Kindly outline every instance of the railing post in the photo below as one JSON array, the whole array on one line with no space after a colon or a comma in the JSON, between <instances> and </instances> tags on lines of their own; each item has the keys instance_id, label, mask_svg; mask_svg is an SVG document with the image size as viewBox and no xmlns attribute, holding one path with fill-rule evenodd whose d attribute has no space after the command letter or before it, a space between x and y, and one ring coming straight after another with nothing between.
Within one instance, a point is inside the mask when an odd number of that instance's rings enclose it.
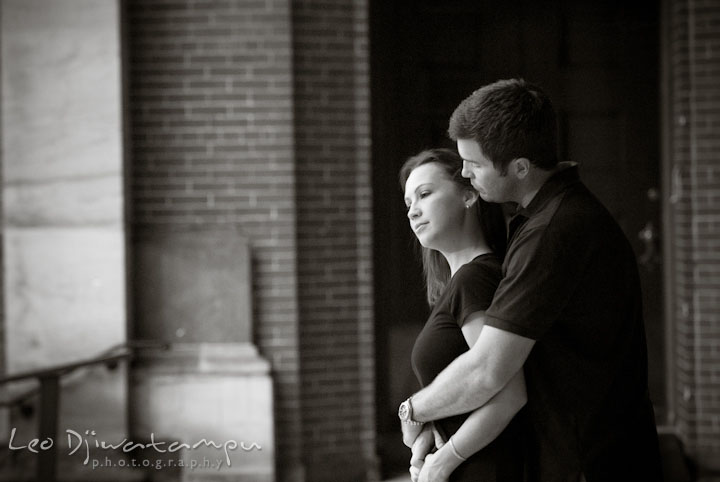
<instances>
[{"instance_id":1,"label":"railing post","mask_svg":"<svg viewBox=\"0 0 720 482\"><path fill-rule=\"evenodd\" d=\"M58 454L56 437L58 426L59 400L59 374L55 373L40 378L40 406L39 437L41 442L45 441L49 439L53 441L52 447L46 450L40 450L39 453L37 469L37 478L38 482L56 482L57 454Z\"/></svg>"},{"instance_id":2,"label":"railing post","mask_svg":"<svg viewBox=\"0 0 720 482\"><path fill-rule=\"evenodd\" d=\"M119 353L111 353L128 346L122 345L112 349L98 357L43 369L6 376L0 376L0 387L12 382L30 379L37 379L40 383L39 393L40 399L39 403L40 407L37 447L32 450L38 452L36 472L37 482L56 482L59 449L57 445L56 437L58 430L58 425L60 405L60 377L79 368L100 364L104 364L109 367L121 360L130 358L133 354L126 349ZM8 401L0 401L0 408L15 406L38 392L34 387L31 391L23 393ZM168 349L167 345L157 345L161 348Z\"/></svg>"}]
</instances>

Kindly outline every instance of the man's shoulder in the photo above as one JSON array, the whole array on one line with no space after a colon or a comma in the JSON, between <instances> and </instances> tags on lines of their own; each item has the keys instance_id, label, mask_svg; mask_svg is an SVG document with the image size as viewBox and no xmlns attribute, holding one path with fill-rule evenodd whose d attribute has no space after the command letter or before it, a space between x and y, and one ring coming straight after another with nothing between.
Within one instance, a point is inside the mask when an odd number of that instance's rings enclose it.
<instances>
[{"instance_id":1,"label":"man's shoulder","mask_svg":"<svg viewBox=\"0 0 720 482\"><path fill-rule=\"evenodd\" d=\"M609 229L613 230L619 227L613 216L598 198L581 182L577 182L555 196L538 214L538 224L544 225L553 231L570 232L585 235L591 235L604 232Z\"/></svg>"},{"instance_id":2,"label":"man's shoulder","mask_svg":"<svg viewBox=\"0 0 720 482\"><path fill-rule=\"evenodd\" d=\"M545 253L550 252L562 253L570 247L592 250L608 244L617 245L625 243L625 236L616 220L600 201L582 184L578 182L558 193L529 219L518 234L509 252L515 255L522 253L523 258L540 250Z\"/></svg>"}]
</instances>

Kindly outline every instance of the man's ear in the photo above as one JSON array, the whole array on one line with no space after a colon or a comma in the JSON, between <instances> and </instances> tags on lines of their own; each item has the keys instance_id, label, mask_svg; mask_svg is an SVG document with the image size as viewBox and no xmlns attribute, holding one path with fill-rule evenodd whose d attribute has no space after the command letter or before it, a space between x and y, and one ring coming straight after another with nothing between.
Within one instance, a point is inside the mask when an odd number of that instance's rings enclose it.
<instances>
[{"instance_id":1,"label":"man's ear","mask_svg":"<svg viewBox=\"0 0 720 482\"><path fill-rule=\"evenodd\" d=\"M512 168L515 175L518 179L524 179L529 174L530 166L530 162L528 158L520 157L522 158L517 158L512 161Z\"/></svg>"}]
</instances>

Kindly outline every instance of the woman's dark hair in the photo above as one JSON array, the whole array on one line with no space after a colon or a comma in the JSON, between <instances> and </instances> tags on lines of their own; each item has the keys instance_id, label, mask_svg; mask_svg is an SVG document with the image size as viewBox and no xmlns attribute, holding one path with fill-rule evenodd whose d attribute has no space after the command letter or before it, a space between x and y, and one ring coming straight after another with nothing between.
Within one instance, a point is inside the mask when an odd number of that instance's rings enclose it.
<instances>
[{"instance_id":1,"label":"woman's dark hair","mask_svg":"<svg viewBox=\"0 0 720 482\"><path fill-rule=\"evenodd\" d=\"M461 157L453 150L441 148L426 150L408 159L403 165L399 174L401 189L404 189L408 178L413 170L422 165L435 162L460 189L474 190L469 179L465 178L461 175L463 162ZM505 220L501 205L487 202L478 196L475 208L485 240L494 253L502 259L504 257L507 243ZM420 246L416 238L417 246L420 247L428 301L430 307L435 304L444 290L450 278L450 267L442 254L438 251Z\"/></svg>"}]
</instances>

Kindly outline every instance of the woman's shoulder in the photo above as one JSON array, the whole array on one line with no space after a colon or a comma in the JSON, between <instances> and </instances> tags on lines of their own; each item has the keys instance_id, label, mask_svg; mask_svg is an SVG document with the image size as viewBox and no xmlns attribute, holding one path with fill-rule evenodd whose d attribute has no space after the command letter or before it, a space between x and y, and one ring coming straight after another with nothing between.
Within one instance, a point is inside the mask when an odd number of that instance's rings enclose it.
<instances>
[{"instance_id":1,"label":"woman's shoulder","mask_svg":"<svg viewBox=\"0 0 720 482\"><path fill-rule=\"evenodd\" d=\"M457 274L465 274L491 272L501 272L502 268L502 263L498 256L493 253L485 253L476 257L464 265L458 270Z\"/></svg>"},{"instance_id":2,"label":"woman's shoulder","mask_svg":"<svg viewBox=\"0 0 720 482\"><path fill-rule=\"evenodd\" d=\"M453 278L454 283L463 283L469 281L483 280L488 281L499 282L502 276L502 262L494 253L487 253L476 257L471 261L460 267Z\"/></svg>"},{"instance_id":3,"label":"woman's shoulder","mask_svg":"<svg viewBox=\"0 0 720 482\"><path fill-rule=\"evenodd\" d=\"M475 258L458 269L453 277L448 291L450 311L461 326L469 313L486 310L490 304L502 277L501 261L493 254L486 254Z\"/></svg>"}]
</instances>

